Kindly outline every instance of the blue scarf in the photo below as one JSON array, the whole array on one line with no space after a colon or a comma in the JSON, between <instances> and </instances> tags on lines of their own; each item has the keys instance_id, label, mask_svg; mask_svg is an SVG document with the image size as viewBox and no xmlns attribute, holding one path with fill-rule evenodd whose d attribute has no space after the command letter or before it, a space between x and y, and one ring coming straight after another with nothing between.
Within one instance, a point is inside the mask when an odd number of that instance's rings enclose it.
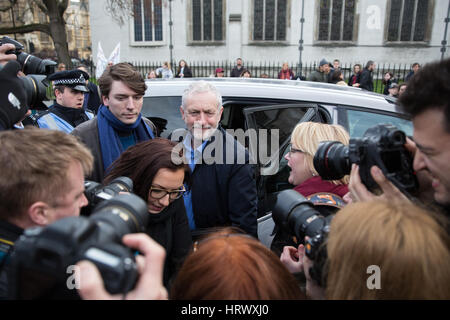
<instances>
[{"instance_id":1,"label":"blue scarf","mask_svg":"<svg viewBox=\"0 0 450 320\"><path fill-rule=\"evenodd\" d=\"M114 160L118 158L124 150L119 138L117 131L133 134L136 143L155 138L152 131L145 123L142 118L140 113L135 123L131 124L124 124L115 117L106 106L101 105L99 109L97 117L98 123L98 129L100 141L100 145L105 173Z\"/></svg>"}]
</instances>

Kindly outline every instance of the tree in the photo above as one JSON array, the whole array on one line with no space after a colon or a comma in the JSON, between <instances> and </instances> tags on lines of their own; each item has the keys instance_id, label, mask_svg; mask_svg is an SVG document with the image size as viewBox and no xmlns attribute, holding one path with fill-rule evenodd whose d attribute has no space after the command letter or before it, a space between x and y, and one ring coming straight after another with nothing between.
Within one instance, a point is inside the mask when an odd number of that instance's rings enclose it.
<instances>
[{"instance_id":1,"label":"tree","mask_svg":"<svg viewBox=\"0 0 450 320\"><path fill-rule=\"evenodd\" d=\"M24 3L27 8L32 12L36 9L42 12L48 18L47 22L42 22L42 21L35 23L34 19L30 21L24 21L24 23L14 23L17 24L10 27L4 27L0 28L0 35L17 33L21 34L38 31L46 33L52 38L59 60L64 63L70 68L72 68L72 64L68 47L66 31L66 22L64 18L64 14L67 9L69 4L69 0L9 0L9 5L3 6L0 11L5 11L13 9L20 2Z\"/></svg>"}]
</instances>

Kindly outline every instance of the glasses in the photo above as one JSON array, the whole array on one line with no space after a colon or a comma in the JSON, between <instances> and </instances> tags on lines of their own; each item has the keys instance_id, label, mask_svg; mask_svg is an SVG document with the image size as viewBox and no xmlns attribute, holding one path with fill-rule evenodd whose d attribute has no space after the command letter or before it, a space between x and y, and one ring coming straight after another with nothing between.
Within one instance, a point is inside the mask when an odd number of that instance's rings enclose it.
<instances>
[{"instance_id":1,"label":"glasses","mask_svg":"<svg viewBox=\"0 0 450 320\"><path fill-rule=\"evenodd\" d=\"M174 200L180 198L184 194L186 190L184 186L180 189L172 190L162 189L160 188L150 187L150 196L154 198L155 199L159 199L163 198L168 194L169 194L169 198L170 200Z\"/></svg>"},{"instance_id":2,"label":"glasses","mask_svg":"<svg viewBox=\"0 0 450 320\"><path fill-rule=\"evenodd\" d=\"M305 153L305 152L299 149L297 149L293 147L292 148L292 144L289 144L288 147L288 156L291 157L293 153Z\"/></svg>"}]
</instances>

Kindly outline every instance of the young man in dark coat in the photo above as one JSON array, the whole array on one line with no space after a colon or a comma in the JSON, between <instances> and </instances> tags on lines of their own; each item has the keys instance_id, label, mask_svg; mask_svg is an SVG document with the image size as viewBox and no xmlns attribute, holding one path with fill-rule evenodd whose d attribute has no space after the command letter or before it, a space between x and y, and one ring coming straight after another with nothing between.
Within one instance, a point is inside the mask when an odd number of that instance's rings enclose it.
<instances>
[{"instance_id":1,"label":"young man in dark coat","mask_svg":"<svg viewBox=\"0 0 450 320\"><path fill-rule=\"evenodd\" d=\"M99 84L102 95L103 105L100 106L98 113L96 117L78 126L73 130L72 134L81 138L94 155L94 170L87 180L92 180L100 183L103 179L106 171L113 161L117 159L123 151L139 142L145 141L155 137L156 128L151 121L142 117L140 113L143 105L143 98L146 88L145 82L141 74L137 71L128 63L118 63L107 69L99 79Z\"/></svg>"}]
</instances>

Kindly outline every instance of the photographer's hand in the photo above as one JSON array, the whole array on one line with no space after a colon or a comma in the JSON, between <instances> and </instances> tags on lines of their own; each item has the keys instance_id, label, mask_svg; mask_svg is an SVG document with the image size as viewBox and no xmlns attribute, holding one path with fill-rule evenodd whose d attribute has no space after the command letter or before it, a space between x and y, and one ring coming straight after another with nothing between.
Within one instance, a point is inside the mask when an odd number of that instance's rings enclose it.
<instances>
[{"instance_id":1,"label":"photographer's hand","mask_svg":"<svg viewBox=\"0 0 450 320\"><path fill-rule=\"evenodd\" d=\"M292 246L285 246L282 253L280 257L280 260L286 267L291 273L296 273L303 272L303 258L305 250L303 245L301 243L298 248L298 249Z\"/></svg>"},{"instance_id":2,"label":"photographer's hand","mask_svg":"<svg viewBox=\"0 0 450 320\"><path fill-rule=\"evenodd\" d=\"M0 45L0 64L3 65L12 60L16 60L17 58L18 57L14 54L6 54L7 51L11 50L15 50L15 46L13 44L7 43L3 43L5 44Z\"/></svg>"},{"instance_id":3,"label":"photographer's hand","mask_svg":"<svg viewBox=\"0 0 450 320\"><path fill-rule=\"evenodd\" d=\"M126 295L126 300L167 300L168 294L162 282L165 256L165 249L145 234L130 234L123 237L123 243L129 247L136 249L145 256L145 263L139 265L140 277L135 288ZM82 261L77 264L79 273L77 277L80 281L80 288L78 291L83 300L115 300L122 299L122 295L111 295L105 290L102 278L98 270L93 263L86 261Z\"/></svg>"},{"instance_id":4,"label":"photographer's hand","mask_svg":"<svg viewBox=\"0 0 450 320\"><path fill-rule=\"evenodd\" d=\"M16 61L11 61L2 67L0 65L0 127L4 129L9 129L13 128L14 124L22 120L29 109L27 105L27 96L21 80L17 76L17 74L20 69L20 64Z\"/></svg>"},{"instance_id":5,"label":"photographer's hand","mask_svg":"<svg viewBox=\"0 0 450 320\"><path fill-rule=\"evenodd\" d=\"M378 196L369 191L361 181L359 173L359 166L355 164L352 164L352 169L350 174L350 178L349 187L351 197L354 202L373 201L377 200L392 201L396 202L399 201L403 202L409 200L404 194L387 179L382 172L377 166L373 166L369 169L374 180L379 186L384 193Z\"/></svg>"}]
</instances>

